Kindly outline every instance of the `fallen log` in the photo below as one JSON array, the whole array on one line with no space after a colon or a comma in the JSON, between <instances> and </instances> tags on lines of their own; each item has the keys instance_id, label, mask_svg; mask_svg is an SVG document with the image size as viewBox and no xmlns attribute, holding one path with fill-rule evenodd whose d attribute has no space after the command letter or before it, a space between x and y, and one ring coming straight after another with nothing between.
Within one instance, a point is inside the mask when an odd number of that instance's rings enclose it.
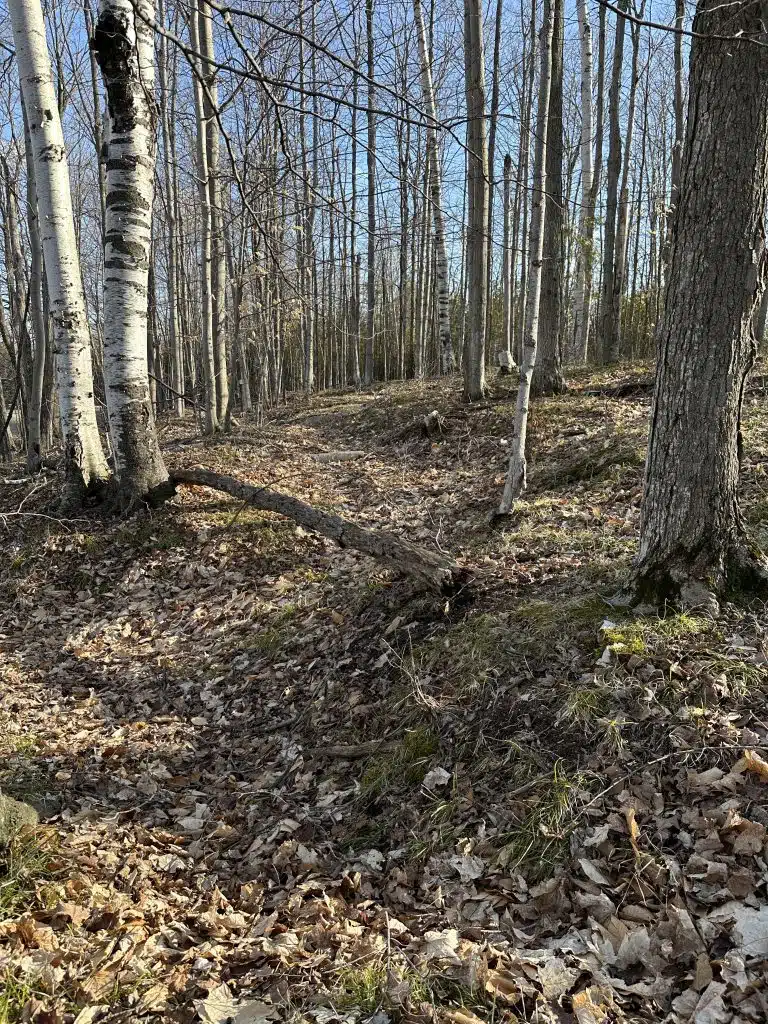
<instances>
[{"instance_id":1,"label":"fallen log","mask_svg":"<svg viewBox=\"0 0 768 1024\"><path fill-rule=\"evenodd\" d=\"M319 453L314 458L319 463L331 463L357 460L365 457L366 452L361 450L344 450L340 451L335 451Z\"/></svg>"},{"instance_id":2,"label":"fallen log","mask_svg":"<svg viewBox=\"0 0 768 1024\"><path fill-rule=\"evenodd\" d=\"M227 493L258 509L283 515L303 527L336 541L342 548L352 548L387 563L400 573L419 579L428 589L451 596L469 584L469 573L448 556L428 550L387 531L367 529L331 513L327 513L307 504L292 496L263 487L255 486L229 476L199 468L190 470L182 469L173 471L170 478L173 484L204 486Z\"/></svg>"}]
</instances>

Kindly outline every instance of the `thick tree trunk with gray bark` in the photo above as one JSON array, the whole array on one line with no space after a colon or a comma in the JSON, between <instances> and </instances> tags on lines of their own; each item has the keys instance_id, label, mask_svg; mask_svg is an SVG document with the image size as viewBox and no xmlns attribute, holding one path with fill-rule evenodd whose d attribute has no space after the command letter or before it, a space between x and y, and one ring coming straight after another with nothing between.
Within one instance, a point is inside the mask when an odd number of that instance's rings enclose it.
<instances>
[{"instance_id":1,"label":"thick tree trunk with gray bark","mask_svg":"<svg viewBox=\"0 0 768 1024\"><path fill-rule=\"evenodd\" d=\"M659 334L659 362L652 414L641 527L640 556L633 596L638 600L713 605L712 596L731 586L747 588L767 579L762 558L747 544L738 505L741 412L745 381L757 351L752 321L761 296L765 267L764 213L768 194L768 48L745 41L692 40L687 128L672 239L668 288ZM737 12L711 0L701 3L693 27L698 33L766 37L763 5L742 5Z\"/></svg>"},{"instance_id":2,"label":"thick tree trunk with gray bark","mask_svg":"<svg viewBox=\"0 0 768 1024\"><path fill-rule=\"evenodd\" d=\"M553 29L551 78L549 102L546 159L546 204L541 281L539 340L538 353L531 386L532 395L560 394L566 389L562 374L563 276L564 255L563 142L563 81L564 19L563 0L552 0Z\"/></svg>"},{"instance_id":3,"label":"thick tree trunk with gray bark","mask_svg":"<svg viewBox=\"0 0 768 1024\"><path fill-rule=\"evenodd\" d=\"M65 451L66 501L76 503L91 486L101 485L108 478L108 469L99 438L95 413L89 332L77 248L65 147L46 40L45 27L39 0L12 0L9 6L23 99L27 117L35 174L35 183L53 334L56 381Z\"/></svg>"},{"instance_id":4,"label":"thick tree trunk with gray bark","mask_svg":"<svg viewBox=\"0 0 768 1024\"><path fill-rule=\"evenodd\" d=\"M135 10L132 0L101 0L93 44L107 93L108 113L106 226L104 260L104 372L110 429L115 462L119 503L127 505L156 494L168 480L157 439L149 385L147 349L149 296L148 290L155 156L153 85L154 81L153 6L140 0Z\"/></svg>"}]
</instances>

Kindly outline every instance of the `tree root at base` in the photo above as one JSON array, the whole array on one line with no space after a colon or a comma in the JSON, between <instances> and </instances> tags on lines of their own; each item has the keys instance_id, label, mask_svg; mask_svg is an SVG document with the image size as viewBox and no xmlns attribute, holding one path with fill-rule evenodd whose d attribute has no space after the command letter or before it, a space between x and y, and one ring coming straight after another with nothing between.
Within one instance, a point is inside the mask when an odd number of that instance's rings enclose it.
<instances>
[{"instance_id":1,"label":"tree root at base","mask_svg":"<svg viewBox=\"0 0 768 1024\"><path fill-rule=\"evenodd\" d=\"M721 599L728 598L744 601L768 597L768 561L758 549L745 540L732 546L723 559L712 558L708 567L702 565L702 557L691 559L692 564L685 565L679 559L640 566L626 588L611 601L614 606L638 609L647 607L656 609L669 607L683 610L708 612L713 615L719 615Z\"/></svg>"}]
</instances>

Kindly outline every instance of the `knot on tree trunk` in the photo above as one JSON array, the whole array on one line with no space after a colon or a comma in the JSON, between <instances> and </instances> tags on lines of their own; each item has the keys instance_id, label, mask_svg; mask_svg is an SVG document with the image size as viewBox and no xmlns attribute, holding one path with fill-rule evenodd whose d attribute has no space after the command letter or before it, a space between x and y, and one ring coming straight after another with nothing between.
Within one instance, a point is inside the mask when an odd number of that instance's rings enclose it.
<instances>
[{"instance_id":1,"label":"knot on tree trunk","mask_svg":"<svg viewBox=\"0 0 768 1024\"><path fill-rule=\"evenodd\" d=\"M134 87L132 62L135 51L135 41L127 15L124 11L106 7L100 12L90 44L102 73L106 87L109 112L114 132L119 133L130 131L136 125L136 112L133 100Z\"/></svg>"}]
</instances>

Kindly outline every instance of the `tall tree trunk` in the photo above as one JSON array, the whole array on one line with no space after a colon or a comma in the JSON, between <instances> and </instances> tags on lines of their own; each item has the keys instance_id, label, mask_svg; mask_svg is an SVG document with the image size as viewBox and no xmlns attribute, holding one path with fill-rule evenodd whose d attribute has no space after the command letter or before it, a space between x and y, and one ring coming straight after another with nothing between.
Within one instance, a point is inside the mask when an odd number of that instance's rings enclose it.
<instances>
[{"instance_id":1,"label":"tall tree trunk","mask_svg":"<svg viewBox=\"0 0 768 1024\"><path fill-rule=\"evenodd\" d=\"M376 223L376 198L375 194L376 174L376 125L375 102L375 62L373 25L374 11L374 0L366 0L366 20L368 95L367 117L368 131L367 170L368 186L367 291L367 325L365 342L364 381L366 385L372 384L374 373L374 343L376 286L375 277Z\"/></svg>"},{"instance_id":2,"label":"tall tree trunk","mask_svg":"<svg viewBox=\"0 0 768 1024\"><path fill-rule=\"evenodd\" d=\"M45 27L39 0L11 0L9 6L23 100L27 116L36 176L35 181L53 334L56 380L65 453L66 499L76 503L91 486L101 485L107 478L108 469L99 438L95 413L89 332L76 241L66 154L47 45Z\"/></svg>"},{"instance_id":3,"label":"tall tree trunk","mask_svg":"<svg viewBox=\"0 0 768 1024\"><path fill-rule=\"evenodd\" d=\"M606 209L603 254L601 311L601 341L603 362L614 363L619 359L619 333L613 298L614 290L617 216L619 178L621 170L622 151L620 111L624 43L626 18L617 12L611 84L609 92L609 146L606 185ZM619 6L622 11L626 10L627 0L619 0Z\"/></svg>"},{"instance_id":4,"label":"tall tree trunk","mask_svg":"<svg viewBox=\"0 0 768 1024\"><path fill-rule=\"evenodd\" d=\"M104 257L104 370L108 413L120 504L128 505L159 493L168 478L157 440L148 379L147 341L148 321L148 292L155 157L153 84L154 80L153 5L142 0L135 11L132 0L101 0L93 43L104 81L108 104L106 237Z\"/></svg>"},{"instance_id":5,"label":"tall tree trunk","mask_svg":"<svg viewBox=\"0 0 768 1024\"><path fill-rule=\"evenodd\" d=\"M670 198L666 224L667 237L664 249L664 262L668 262L670 254L671 235L674 218L674 211L677 204L682 152L685 132L684 109L683 38L682 34L685 18L685 0L675 0L675 27L678 31L674 38L674 94L675 138L672 155Z\"/></svg>"},{"instance_id":6,"label":"tall tree trunk","mask_svg":"<svg viewBox=\"0 0 768 1024\"><path fill-rule=\"evenodd\" d=\"M768 48L752 44L751 37L766 39L761 6L723 7L719 0L705 0L699 6L693 29L705 36L728 35L728 40L693 38L691 48L688 118L673 231L669 278L659 335L659 357L651 423L640 536L640 557L635 584L635 598L661 604L670 599L687 605L712 604L710 592L721 593L726 587L749 588L768 579L763 565L746 541L738 503L742 403L746 377L757 353L752 321L762 293L766 268L764 218L768 189Z\"/></svg>"},{"instance_id":7,"label":"tall tree trunk","mask_svg":"<svg viewBox=\"0 0 768 1024\"><path fill-rule=\"evenodd\" d=\"M449 300L448 262L442 192L442 174L440 164L436 126L437 115L429 50L421 5L421 0L413 0L414 13L418 39L423 99L427 120L427 156L430 178L430 196L434 226L436 269L435 276L441 373L448 374L454 369L454 356L451 335Z\"/></svg>"},{"instance_id":8,"label":"tall tree trunk","mask_svg":"<svg viewBox=\"0 0 768 1024\"><path fill-rule=\"evenodd\" d=\"M349 321L352 381L355 387L359 388L361 383L360 362L360 258L357 252L357 135L357 113L359 86L359 77L356 71L353 75L353 102L351 132L351 204L350 227L350 314Z\"/></svg>"},{"instance_id":9,"label":"tall tree trunk","mask_svg":"<svg viewBox=\"0 0 768 1024\"><path fill-rule=\"evenodd\" d=\"M501 61L501 45L503 10L503 0L496 0L496 7L494 23L494 36L490 112L488 138L488 184L489 194L486 238L488 251L487 256L486 346L492 343L494 279L494 209L496 188L495 175L495 157L500 95Z\"/></svg>"},{"instance_id":10,"label":"tall tree trunk","mask_svg":"<svg viewBox=\"0 0 768 1024\"><path fill-rule=\"evenodd\" d=\"M29 305L34 345L32 373L27 404L27 469L33 475L41 470L42 436L42 404L47 342L43 306L43 254L41 244L36 179L32 141L25 109L23 109L27 179L27 222L30 252L29 295Z\"/></svg>"},{"instance_id":11,"label":"tall tree trunk","mask_svg":"<svg viewBox=\"0 0 768 1024\"><path fill-rule=\"evenodd\" d=\"M177 295L178 257L177 253L178 237L173 165L175 156L171 143L172 136L168 106L168 77L167 68L168 52L166 38L161 34L159 40L159 94L164 166L164 178L167 226L168 265L167 272L168 319L171 366L171 385L175 393L172 398L176 416L183 417L185 413L184 393L184 378ZM158 0L158 18L164 27L165 21L164 0Z\"/></svg>"},{"instance_id":12,"label":"tall tree trunk","mask_svg":"<svg viewBox=\"0 0 768 1024\"><path fill-rule=\"evenodd\" d=\"M100 209L101 216L100 223L102 246L106 228L106 179L103 146L104 144L102 115L99 92L99 85L98 68L93 49L89 47L89 58L90 80L93 105L93 135L98 174ZM83 11L87 35L90 41L94 34L93 19L93 13L91 7L91 0L83 0Z\"/></svg>"},{"instance_id":13,"label":"tall tree trunk","mask_svg":"<svg viewBox=\"0 0 768 1024\"><path fill-rule=\"evenodd\" d=\"M593 139L592 96L593 59L592 52L592 32L586 0L577 0L580 39L581 65L580 95L581 101L581 200L579 218L575 297L574 302L574 355L584 361L587 357L590 322L595 197L593 191L593 168L592 151Z\"/></svg>"},{"instance_id":14,"label":"tall tree trunk","mask_svg":"<svg viewBox=\"0 0 768 1024\"><path fill-rule=\"evenodd\" d=\"M214 46L212 9L205 0L199 0L198 15L200 51L204 59L201 63L201 72L204 85L203 96L204 124L205 129L211 234L211 297L217 419L221 424L224 420L229 401L228 363L226 337L226 261L220 168L220 146L218 118L218 90Z\"/></svg>"},{"instance_id":15,"label":"tall tree trunk","mask_svg":"<svg viewBox=\"0 0 768 1024\"><path fill-rule=\"evenodd\" d=\"M476 401L483 397L485 390L485 344L487 289L487 246L485 236L488 214L488 161L485 119L485 63L484 56L482 0L465 0L464 15L465 79L467 112L468 176L467 281L468 285L467 338L464 355L464 397L466 401Z\"/></svg>"},{"instance_id":16,"label":"tall tree trunk","mask_svg":"<svg viewBox=\"0 0 768 1024\"><path fill-rule=\"evenodd\" d=\"M633 50L624 149L624 159L622 169L616 238L612 302L613 306L612 318L616 335L616 350L617 358L621 353L621 306L625 290L630 211L629 194L629 176L630 160L634 131L635 110L638 78L640 26L633 24L631 30ZM639 14L642 18L644 3L640 3Z\"/></svg>"},{"instance_id":17,"label":"tall tree trunk","mask_svg":"<svg viewBox=\"0 0 768 1024\"><path fill-rule=\"evenodd\" d=\"M531 130L536 59L536 40L537 0L531 0L530 35L530 51L527 74L527 82L524 78L524 95L521 119L519 175L521 184L520 201L522 208L521 243L521 276L519 294L518 325L518 335L516 355L522 362L522 350L526 328L526 302L528 283L528 263L529 217L530 205L528 201ZM524 16L524 0L521 0L521 23Z\"/></svg>"},{"instance_id":18,"label":"tall tree trunk","mask_svg":"<svg viewBox=\"0 0 768 1024\"><path fill-rule=\"evenodd\" d=\"M546 203L548 126L554 21L552 0L544 0L543 19L540 35L540 70L537 112L530 242L530 262L528 292L526 298L526 320L520 376L508 470L498 515L507 515L527 486L526 440L531 382L536 362L539 328L539 318Z\"/></svg>"},{"instance_id":19,"label":"tall tree trunk","mask_svg":"<svg viewBox=\"0 0 768 1024\"><path fill-rule=\"evenodd\" d=\"M193 86L197 133L196 139L198 182L201 214L201 243L200 266L202 334L202 355L204 386L205 429L208 434L215 433L219 426L217 409L216 374L216 357L214 341L214 322L212 284L212 215L210 198L207 136L205 104L201 81L203 73L194 57L193 69ZM193 51L200 52L199 25L196 5L189 14L190 43Z\"/></svg>"},{"instance_id":20,"label":"tall tree trunk","mask_svg":"<svg viewBox=\"0 0 768 1024\"><path fill-rule=\"evenodd\" d=\"M506 154L504 162L503 189L503 254L502 277L503 322L502 345L498 358L499 365L503 373L510 373L515 365L512 348L514 312L513 303L514 292L513 287L512 250L515 243L512 233L512 159L510 154Z\"/></svg>"},{"instance_id":21,"label":"tall tree trunk","mask_svg":"<svg viewBox=\"0 0 768 1024\"><path fill-rule=\"evenodd\" d=\"M562 393L566 388L561 369L562 359L564 238L563 157L563 71L564 21L563 0L551 0L553 28L551 70L546 153L546 184L545 211L538 353L531 386L532 393L538 395Z\"/></svg>"}]
</instances>

